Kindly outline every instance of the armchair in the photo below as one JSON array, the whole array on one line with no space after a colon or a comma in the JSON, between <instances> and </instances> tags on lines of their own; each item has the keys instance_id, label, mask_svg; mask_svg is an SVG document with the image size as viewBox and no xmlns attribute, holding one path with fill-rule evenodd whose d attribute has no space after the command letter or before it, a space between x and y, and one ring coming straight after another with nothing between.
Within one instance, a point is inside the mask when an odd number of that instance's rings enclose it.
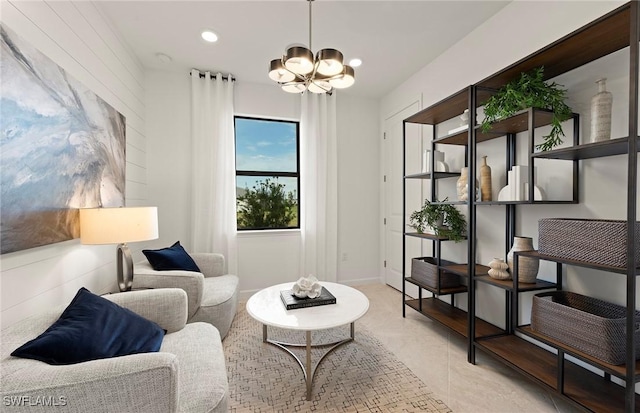
<instances>
[{"instance_id":1,"label":"armchair","mask_svg":"<svg viewBox=\"0 0 640 413\"><path fill-rule=\"evenodd\" d=\"M133 289L166 288L181 288L188 294L188 323L199 321L210 323L218 329L222 338L226 337L235 316L238 302L239 279L236 275L224 274L225 260L223 254L211 253L192 253L190 255L202 272L175 270L155 271L146 259L135 264L133 284Z\"/></svg>"},{"instance_id":2,"label":"armchair","mask_svg":"<svg viewBox=\"0 0 640 413\"><path fill-rule=\"evenodd\" d=\"M96 360L68 365L50 365L40 361L9 356L13 350L41 333L57 320L64 308L55 309L26 319L2 331L0 368L2 405L10 412L42 411L44 406L56 406L56 411L71 412L226 412L228 408L228 385L223 349L218 331L207 323L186 324L187 314L187 296L181 289L137 291L108 295L104 297L155 322L167 331L159 352L137 354Z\"/></svg>"}]
</instances>

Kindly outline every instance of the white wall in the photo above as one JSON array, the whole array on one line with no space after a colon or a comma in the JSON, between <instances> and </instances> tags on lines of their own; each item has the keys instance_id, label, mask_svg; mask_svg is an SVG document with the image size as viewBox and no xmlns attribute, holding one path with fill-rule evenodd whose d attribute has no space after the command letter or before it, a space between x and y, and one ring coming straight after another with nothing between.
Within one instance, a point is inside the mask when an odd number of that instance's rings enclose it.
<instances>
[{"instance_id":1,"label":"white wall","mask_svg":"<svg viewBox=\"0 0 640 413\"><path fill-rule=\"evenodd\" d=\"M147 205L145 124L143 74L141 65L111 28L93 3L85 2L18 2L2 1L1 21L64 69L126 117L126 205L131 206ZM116 290L115 246L81 246L78 239L0 256L1 274L0 287L2 328L51 306L67 304L82 285L97 294ZM138 252L143 243L130 246Z\"/></svg>"},{"instance_id":2,"label":"white wall","mask_svg":"<svg viewBox=\"0 0 640 413\"><path fill-rule=\"evenodd\" d=\"M338 105L338 178L339 182L338 243L338 282L359 283L378 279L377 268L380 261L379 257L377 227L378 223L378 188L377 105L375 101L336 94ZM146 74L148 131L149 141L149 188L151 201L159 207L160 223L160 239L153 243L157 246L165 246L179 239L188 247L189 243L190 201L190 81L188 75L153 71ZM244 296L272 284L296 280L300 275L300 235L298 230L283 231L263 231L241 232L238 237L238 272L241 282L240 288ZM295 120L300 120L300 100L298 95L286 94L274 85L243 83L240 78L235 85L235 111L239 115Z\"/></svg>"},{"instance_id":3,"label":"white wall","mask_svg":"<svg viewBox=\"0 0 640 413\"><path fill-rule=\"evenodd\" d=\"M617 1L575 2L547 2L515 1L440 56L382 99L379 117L383 122L385 115L406 105L418 93L422 94L424 108L469 85L479 81L614 9L625 2ZM580 205L536 205L518 207L516 234L533 237L537 247L537 222L542 217L597 217L609 219L626 219L626 157L611 157L580 162ZM626 136L628 114L619 105L627 100L626 65L620 71L625 51L554 79L569 90L569 102L575 111L581 113L581 143L589 136L589 100L597 91L594 81L600 76L609 77L608 85L614 96L613 133L615 137ZM570 290L619 303L625 303L625 276L569 267L565 287ZM503 239L504 217L502 207L478 207L478 262L486 264L495 256L504 258L505 248ZM502 291L486 285L478 285L478 315L498 324L503 324L504 296ZM493 168L494 198L504 182L504 147L495 143L478 145L479 154L489 155L488 162ZM549 263L541 263L539 278L554 280L554 266ZM522 321L528 321L531 304L531 293L521 299ZM546 185L555 185L549 178ZM443 245L443 253L447 253L447 247ZM460 257L461 263L466 261L466 257Z\"/></svg>"},{"instance_id":4,"label":"white wall","mask_svg":"<svg viewBox=\"0 0 640 413\"><path fill-rule=\"evenodd\" d=\"M340 94L337 100L338 170L338 281L347 284L355 284L379 281L379 269L383 261L379 251L380 206L379 202L381 170L379 144L382 138L377 119L378 101Z\"/></svg>"}]
</instances>

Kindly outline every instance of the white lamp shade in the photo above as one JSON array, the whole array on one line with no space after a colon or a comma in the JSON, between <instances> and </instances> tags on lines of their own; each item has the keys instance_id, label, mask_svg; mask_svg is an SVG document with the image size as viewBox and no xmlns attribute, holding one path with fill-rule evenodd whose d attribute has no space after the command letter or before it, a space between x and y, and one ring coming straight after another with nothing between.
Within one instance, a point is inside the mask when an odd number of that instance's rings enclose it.
<instances>
[{"instance_id":1,"label":"white lamp shade","mask_svg":"<svg viewBox=\"0 0 640 413\"><path fill-rule=\"evenodd\" d=\"M335 49L323 49L318 52L317 58L318 64L317 72L323 75L327 76L331 76L336 75L342 72L344 67L343 64L343 56L341 52Z\"/></svg>"},{"instance_id":2,"label":"white lamp shade","mask_svg":"<svg viewBox=\"0 0 640 413\"><path fill-rule=\"evenodd\" d=\"M284 63L287 69L295 73L303 75L311 73L314 68L314 64L313 53L308 49L304 47L295 46L288 49L286 53L286 58Z\"/></svg>"},{"instance_id":3,"label":"white lamp shade","mask_svg":"<svg viewBox=\"0 0 640 413\"><path fill-rule=\"evenodd\" d=\"M82 244L115 244L150 240L158 238L158 230L157 207L123 207L121 208L100 208L80 209L80 220L81 240Z\"/></svg>"},{"instance_id":4,"label":"white lamp shade","mask_svg":"<svg viewBox=\"0 0 640 413\"><path fill-rule=\"evenodd\" d=\"M308 90L313 93L319 94L324 93L331 91L331 86L329 82L325 80L313 80L309 85Z\"/></svg>"},{"instance_id":5,"label":"white lamp shade","mask_svg":"<svg viewBox=\"0 0 640 413\"><path fill-rule=\"evenodd\" d=\"M284 83L289 82L295 80L296 76L293 73L286 69L281 60L282 59L275 59L270 62L269 78L279 83Z\"/></svg>"},{"instance_id":6,"label":"white lamp shade","mask_svg":"<svg viewBox=\"0 0 640 413\"><path fill-rule=\"evenodd\" d=\"M335 88L340 89L347 88L351 86L355 83L354 70L351 66L345 65L343 71L342 76L329 80L329 83Z\"/></svg>"},{"instance_id":7,"label":"white lamp shade","mask_svg":"<svg viewBox=\"0 0 640 413\"><path fill-rule=\"evenodd\" d=\"M282 86L282 88L285 92L292 93L300 93L304 92L306 88L304 83L290 83Z\"/></svg>"}]
</instances>

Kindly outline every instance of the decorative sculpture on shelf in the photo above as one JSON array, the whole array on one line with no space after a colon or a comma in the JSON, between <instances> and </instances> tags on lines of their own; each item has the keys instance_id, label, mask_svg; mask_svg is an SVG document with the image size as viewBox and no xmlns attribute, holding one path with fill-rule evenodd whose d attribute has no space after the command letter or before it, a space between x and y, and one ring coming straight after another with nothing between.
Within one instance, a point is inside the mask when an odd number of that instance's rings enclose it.
<instances>
[{"instance_id":1,"label":"decorative sculpture on shelf","mask_svg":"<svg viewBox=\"0 0 640 413\"><path fill-rule=\"evenodd\" d=\"M492 278L502 280L507 280L512 277L508 271L509 265L503 260L499 258L495 258L487 265L491 268L488 271L488 275Z\"/></svg>"},{"instance_id":2,"label":"decorative sculpture on shelf","mask_svg":"<svg viewBox=\"0 0 640 413\"><path fill-rule=\"evenodd\" d=\"M322 287L317 278L310 274L306 277L300 277L294 285L293 284L292 290L294 295L299 298L316 298L321 294Z\"/></svg>"},{"instance_id":3,"label":"decorative sculpture on shelf","mask_svg":"<svg viewBox=\"0 0 640 413\"><path fill-rule=\"evenodd\" d=\"M611 124L612 102L613 98L612 93L606 90L606 78L601 78L596 81L598 88L598 93L591 99L591 134L590 141L593 142L605 141L610 139L611 135Z\"/></svg>"}]
</instances>

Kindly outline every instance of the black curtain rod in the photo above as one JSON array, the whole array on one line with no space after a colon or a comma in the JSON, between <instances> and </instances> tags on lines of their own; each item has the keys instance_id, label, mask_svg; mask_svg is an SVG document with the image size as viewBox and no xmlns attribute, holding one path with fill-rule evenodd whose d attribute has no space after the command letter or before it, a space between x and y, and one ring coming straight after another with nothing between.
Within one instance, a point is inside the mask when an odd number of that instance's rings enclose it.
<instances>
[{"instance_id":1,"label":"black curtain rod","mask_svg":"<svg viewBox=\"0 0 640 413\"><path fill-rule=\"evenodd\" d=\"M204 73L200 72L199 75L200 78L204 78L206 77L206 73ZM224 76L223 74L222 79L223 81L227 81L229 80L229 76ZM215 79L217 79L217 76L214 74L210 74L210 78ZM236 78L232 76L231 79L231 81L235 82L236 80ZM190 76L192 75L192 72L189 72Z\"/></svg>"}]
</instances>

